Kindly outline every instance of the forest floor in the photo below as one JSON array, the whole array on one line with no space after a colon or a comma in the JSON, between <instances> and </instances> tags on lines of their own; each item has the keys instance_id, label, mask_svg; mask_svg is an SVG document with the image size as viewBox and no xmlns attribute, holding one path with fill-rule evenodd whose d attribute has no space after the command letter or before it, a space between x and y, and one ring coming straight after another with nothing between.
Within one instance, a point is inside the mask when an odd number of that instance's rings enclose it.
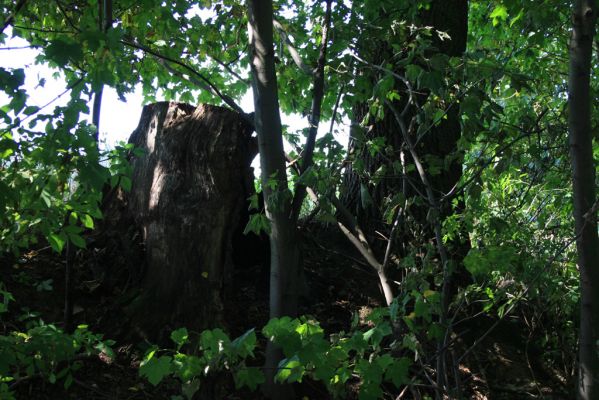
<instances>
[{"instance_id":1,"label":"forest floor","mask_svg":"<svg viewBox=\"0 0 599 400\"><path fill-rule=\"evenodd\" d=\"M74 315L76 324L88 324L93 332L102 332L105 338L117 340L114 346L116 357L112 360L93 358L82 360L83 367L75 373L73 385L66 391L60 381L52 385L38 378L22 380L16 386L17 399L169 399L178 393L178 382L165 380L156 388L138 376L139 359L143 353L143 341L126 333L127 326L121 303L126 287L102 288L85 267L77 264ZM563 373L544 365L542 352L529 350L526 325L522 317L510 317L501 322L469 354L459 365L461 386L465 399L569 399L567 388L570 383ZM355 314L366 315L372 308L382 306L382 298L377 283L376 274L364 263L339 234L311 226L304 231L303 248L305 270L310 290L309 301L300 312L316 317L328 333L348 329ZM52 253L50 249L29 252L16 260L1 261L2 280L16 299L7 318L0 320L0 333L4 334L15 329L24 329L28 321L39 319L60 326L63 318L64 278L64 261ZM268 320L266 274L259 268L239 272L235 279L242 283L229 307L233 311L227 314L228 331L233 338L252 327L261 328ZM456 342L455 354L462 354L493 325L494 320L480 317L471 319L457 328L459 338ZM317 383L305 381L297 390L299 399L329 399L323 386ZM254 393L235 393L225 398L230 399L259 399L261 395ZM423 398L418 391L406 392L401 398ZM23 314L29 314L29 319L22 319ZM358 397L353 392L348 399Z\"/></svg>"}]
</instances>

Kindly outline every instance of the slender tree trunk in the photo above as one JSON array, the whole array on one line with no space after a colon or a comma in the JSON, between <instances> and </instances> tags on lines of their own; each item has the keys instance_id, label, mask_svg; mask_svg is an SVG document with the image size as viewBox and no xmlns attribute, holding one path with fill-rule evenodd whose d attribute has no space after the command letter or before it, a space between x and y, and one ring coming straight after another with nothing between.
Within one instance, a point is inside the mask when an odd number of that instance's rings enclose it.
<instances>
[{"instance_id":1,"label":"slender tree trunk","mask_svg":"<svg viewBox=\"0 0 599 400\"><path fill-rule=\"evenodd\" d=\"M65 287L64 310L64 320L65 330L68 332L72 330L73 310L73 293L74 281L73 270L74 250L72 244L68 243L65 250ZM106 33L109 28L112 24L112 0L102 0L98 2L98 26L100 30ZM100 120L102 102L103 86L102 84L94 92L93 108L92 115L92 123L95 127L94 138L97 145L99 148ZM21 8L25 1L20 1L15 12L15 13Z\"/></svg>"},{"instance_id":2,"label":"slender tree trunk","mask_svg":"<svg viewBox=\"0 0 599 400\"><path fill-rule=\"evenodd\" d=\"M303 157L301 164L301 171L305 172L313 165L313 156L321 115L321 109L325 86L325 67L327 59L328 34L330 26L331 14L331 6L332 0L326 0L326 6L325 17L323 26L322 42L316 70L315 68L314 75L311 111L309 119L310 126ZM292 206L292 219L297 222L301 209L301 207L306 196L306 186L302 184L297 184Z\"/></svg>"},{"instance_id":3,"label":"slender tree trunk","mask_svg":"<svg viewBox=\"0 0 599 400\"><path fill-rule=\"evenodd\" d=\"M573 17L573 29L570 45L569 98L569 114L570 146L572 161L573 179L574 215L577 238L578 263L580 274L581 307L580 314L578 386L577 397L583 400L592 400L599 399L599 357L596 343L599 338L599 239L597 231L596 212L595 164L593 157L593 148L591 126L590 75L593 41L597 16L596 2L592 0L580 0L576 2Z\"/></svg>"},{"instance_id":4,"label":"slender tree trunk","mask_svg":"<svg viewBox=\"0 0 599 400\"><path fill-rule=\"evenodd\" d=\"M98 28L105 34L112 25L112 0L98 0ZM102 101L103 91L103 84L100 84L98 88L94 92L94 98L92 118L92 123L96 126L95 138L96 142L99 142L100 126L100 118Z\"/></svg>"},{"instance_id":5,"label":"slender tree trunk","mask_svg":"<svg viewBox=\"0 0 599 400\"><path fill-rule=\"evenodd\" d=\"M64 306L63 314L64 322L64 331L70 334L73 330L73 266L74 256L71 242L67 240L65 252L65 283Z\"/></svg>"},{"instance_id":6,"label":"slender tree trunk","mask_svg":"<svg viewBox=\"0 0 599 400\"><path fill-rule=\"evenodd\" d=\"M255 110L255 129L257 133L261 165L261 179L265 202L266 214L270 222L271 267L270 276L270 318L286 315L294 316L297 312L299 273L299 250L296 239L297 234L295 225L290 215L291 209L291 194L288 188L279 106L273 43L273 19L272 0L249 0L248 5L248 23L250 42L250 60ZM274 384L274 377L281 354L269 343L267 350L265 367L267 375L266 392L273 398L282 398L286 396L287 389Z\"/></svg>"}]
</instances>

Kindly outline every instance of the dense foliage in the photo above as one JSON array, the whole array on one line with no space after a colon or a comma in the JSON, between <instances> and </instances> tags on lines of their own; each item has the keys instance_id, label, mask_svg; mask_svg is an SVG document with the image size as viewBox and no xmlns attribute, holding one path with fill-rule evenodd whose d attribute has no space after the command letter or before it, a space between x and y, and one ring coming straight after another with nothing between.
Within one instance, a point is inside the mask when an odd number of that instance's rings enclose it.
<instances>
[{"instance_id":1,"label":"dense foliage","mask_svg":"<svg viewBox=\"0 0 599 400\"><path fill-rule=\"evenodd\" d=\"M174 350L152 345L142 360L138 373L155 386L169 375L182 383L182 394L190 400L206 377L231 372L236 387L255 390L266 379L253 354L267 339L279 345L284 355L275 378L279 382L320 381L334 398L345 398L350 382L359 381L359 399L376 399L426 381L432 395L435 383L428 375L438 355L432 343L441 342L444 352L463 323L481 316L497 322L516 314L524 316L530 341L543 350L542 362L561 372L565 386L574 389L580 297L572 203L571 164L568 149L568 51L570 12L559 1L498 0L469 2L467 50L462 56L449 56L438 49L440 43L453 40L447 33L421 23L419 17L441 2L429 0L333 2L320 118L332 122L316 140L312 166L288 169L290 192L300 185L309 188L312 195L304 202L301 217L316 218L323 224L336 223L344 212L339 204L348 164L358 177L359 208L379 217L361 252L370 266L388 269L396 284L393 303L372 312L364 324L353 323L350 332L325 332L312 317L271 319L258 334L253 329L233 341L220 328L193 334L182 328L172 332ZM0 253L17 258L28 250L49 246L59 255L70 245L86 248L86 236L100 220L103 195L114 187L131 188L127 153L136 150L124 145L104 150L95 140L96 128L83 117L91 114L93 94L105 84L123 95L141 85L146 102L161 100L220 103L242 112L237 102L250 89L246 5L236 0L112 1L111 29L102 29L96 1L44 1L0 1L1 45L20 37L40 52L37 61L64 78L69 99L65 106L32 107L25 84L26 68L0 68L0 88L10 100L0 108ZM111 342L81 326L71 333L24 314L20 327L5 326L9 303L19 303L0 282L0 396L10 396L12 384L36 376L68 386L83 357L100 354L112 358ZM282 113L309 116L311 111L314 69L321 49L326 9L325 2L275 1L275 46L280 108ZM446 215L431 211L422 219L417 214L434 203L409 180L417 176L417 162L405 162L398 154L409 155L408 140L369 136L371 126L398 115L404 106L411 111L402 114L417 142L456 113L462 131L456 149L442 156L420 153L426 177L440 179L456 159L461 163L462 177L449 192L433 192L439 209L450 210ZM284 128L289 160L300 159L310 126L307 121L304 129ZM441 297L448 271L468 271L446 308ZM267 216L255 213L246 231L270 231ZM405 179L416 191L385 191L387 182ZM351 153L333 135L343 131L352 138ZM438 223L443 241L435 242L425 231ZM384 162L371 171L362 153ZM599 125L599 113L592 111L593 135ZM466 255L452 257L466 242ZM448 250L451 259L443 263L441 250ZM598 80L591 79L591 93L595 96ZM384 43L389 49L372 48L371 44ZM356 121L360 107L369 111Z\"/></svg>"}]
</instances>

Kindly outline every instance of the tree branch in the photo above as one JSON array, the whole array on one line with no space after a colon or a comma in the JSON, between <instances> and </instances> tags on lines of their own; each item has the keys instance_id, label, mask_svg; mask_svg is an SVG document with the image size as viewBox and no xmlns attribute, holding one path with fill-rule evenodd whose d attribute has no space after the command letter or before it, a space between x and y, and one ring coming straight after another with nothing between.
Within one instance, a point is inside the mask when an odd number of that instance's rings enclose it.
<instances>
[{"instance_id":1,"label":"tree branch","mask_svg":"<svg viewBox=\"0 0 599 400\"><path fill-rule=\"evenodd\" d=\"M321 111L325 82L324 71L326 63L328 40L328 33L330 28L331 14L331 6L332 0L326 0L326 8L325 17L323 26L322 41L317 67L314 74L313 93L311 109L311 113L309 117L310 126L304 152L301 169L304 173L312 166L315 143L321 116ZM293 221L297 221L306 193L306 185L298 183L293 200L291 210L291 217Z\"/></svg>"},{"instance_id":2,"label":"tree branch","mask_svg":"<svg viewBox=\"0 0 599 400\"><path fill-rule=\"evenodd\" d=\"M211 58L220 65L228 72L235 77L245 84L249 86L250 82L246 79L243 78L230 67L230 63L226 63L215 57L209 55L210 59Z\"/></svg>"},{"instance_id":3,"label":"tree branch","mask_svg":"<svg viewBox=\"0 0 599 400\"><path fill-rule=\"evenodd\" d=\"M178 65L192 74L189 76L188 80L206 90L212 94L220 98L223 102L243 116L247 115L240 106L229 96L223 93L207 78L195 69L181 61L164 55L141 44L126 40L121 40L121 43L145 52L165 61Z\"/></svg>"},{"instance_id":4,"label":"tree branch","mask_svg":"<svg viewBox=\"0 0 599 400\"><path fill-rule=\"evenodd\" d=\"M14 22L15 17L20 11L24 6L27 0L19 0L16 5L14 11L8 17L4 22L0 31L0 34L2 34L6 28Z\"/></svg>"}]
</instances>

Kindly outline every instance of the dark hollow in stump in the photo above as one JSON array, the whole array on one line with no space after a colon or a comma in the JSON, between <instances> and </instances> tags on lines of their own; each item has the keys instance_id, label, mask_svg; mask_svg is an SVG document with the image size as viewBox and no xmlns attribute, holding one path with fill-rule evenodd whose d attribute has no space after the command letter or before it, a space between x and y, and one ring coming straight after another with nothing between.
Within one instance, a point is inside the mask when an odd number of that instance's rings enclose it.
<instances>
[{"instance_id":1,"label":"dark hollow in stump","mask_svg":"<svg viewBox=\"0 0 599 400\"><path fill-rule=\"evenodd\" d=\"M134 325L146 336L152 338L163 338L173 329L184 326L197 331L223 324L223 296L231 282L232 272L232 235L239 223L241 212L247 205L247 199L253 188L253 174L250 164L256 153L251 142L252 127L238 114L225 108L209 105L191 106L186 104L162 102L145 106L138 126L129 141L144 151L144 155L132 158L132 188L127 197L128 212L141 232L145 250L145 264L140 293L128 308Z\"/></svg>"}]
</instances>

